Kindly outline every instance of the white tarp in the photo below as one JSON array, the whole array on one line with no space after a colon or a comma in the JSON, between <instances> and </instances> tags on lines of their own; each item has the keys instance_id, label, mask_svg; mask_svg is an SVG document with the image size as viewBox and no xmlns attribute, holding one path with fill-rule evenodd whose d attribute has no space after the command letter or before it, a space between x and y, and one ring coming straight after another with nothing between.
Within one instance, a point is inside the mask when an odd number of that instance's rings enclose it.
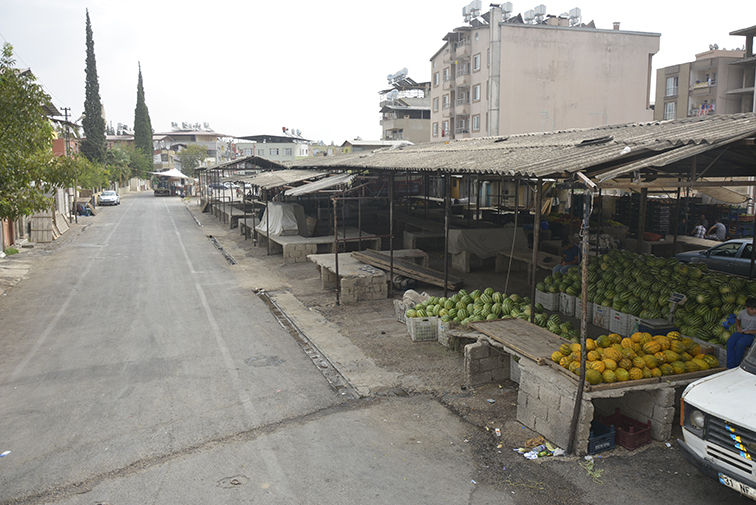
<instances>
[{"instance_id":1,"label":"white tarp","mask_svg":"<svg viewBox=\"0 0 756 505\"><path fill-rule=\"evenodd\" d=\"M474 254L482 259L494 256L500 251L510 251L514 240L516 250L528 249L527 238L523 229L519 227L510 226L505 228L485 229L449 230L449 252L455 254L466 251Z\"/></svg>"},{"instance_id":2,"label":"white tarp","mask_svg":"<svg viewBox=\"0 0 756 505\"><path fill-rule=\"evenodd\" d=\"M174 168L166 171L158 172L149 172L161 177L165 177L183 179L191 179L191 177L188 177L178 170Z\"/></svg>"},{"instance_id":3,"label":"white tarp","mask_svg":"<svg viewBox=\"0 0 756 505\"><path fill-rule=\"evenodd\" d=\"M270 224L270 235L279 236L299 235L303 236L307 236L307 230L304 209L301 205L297 204L274 202L269 202L267 208L270 214L267 219L264 212L259 223L256 228L260 231L266 232L266 222Z\"/></svg>"}]
</instances>

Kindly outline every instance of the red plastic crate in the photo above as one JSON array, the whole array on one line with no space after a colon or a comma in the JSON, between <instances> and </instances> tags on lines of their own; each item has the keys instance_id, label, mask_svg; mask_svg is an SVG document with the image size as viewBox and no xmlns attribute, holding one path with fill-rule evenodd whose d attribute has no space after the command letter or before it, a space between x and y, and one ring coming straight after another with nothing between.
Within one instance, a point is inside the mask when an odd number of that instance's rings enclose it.
<instances>
[{"instance_id":1,"label":"red plastic crate","mask_svg":"<svg viewBox=\"0 0 756 505\"><path fill-rule=\"evenodd\" d=\"M601 416L601 422L608 426L614 425L615 429L615 439L616 443L631 451L636 449L651 442L651 424L650 420L645 424L622 414L618 407L614 414L606 417Z\"/></svg>"}]
</instances>

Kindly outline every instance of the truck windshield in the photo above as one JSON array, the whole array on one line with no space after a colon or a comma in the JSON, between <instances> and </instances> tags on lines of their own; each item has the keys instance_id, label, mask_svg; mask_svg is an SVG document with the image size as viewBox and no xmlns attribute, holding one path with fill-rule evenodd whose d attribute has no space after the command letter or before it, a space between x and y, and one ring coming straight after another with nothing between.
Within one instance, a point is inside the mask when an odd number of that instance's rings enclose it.
<instances>
[{"instance_id":1,"label":"truck windshield","mask_svg":"<svg viewBox=\"0 0 756 505\"><path fill-rule=\"evenodd\" d=\"M749 352L744 359L742 363L742 368L751 373L756 375L756 345L752 345Z\"/></svg>"}]
</instances>

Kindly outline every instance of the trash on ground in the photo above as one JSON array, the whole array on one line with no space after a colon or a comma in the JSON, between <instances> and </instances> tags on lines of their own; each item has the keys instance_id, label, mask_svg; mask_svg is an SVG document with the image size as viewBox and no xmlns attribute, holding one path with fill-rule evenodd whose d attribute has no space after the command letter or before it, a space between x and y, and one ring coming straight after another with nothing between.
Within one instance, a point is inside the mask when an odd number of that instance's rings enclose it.
<instances>
[{"instance_id":1,"label":"trash on ground","mask_svg":"<svg viewBox=\"0 0 756 505\"><path fill-rule=\"evenodd\" d=\"M594 483L599 484L604 484L601 480L601 476L603 472L603 470L596 469L594 465L594 461L591 457L591 459L584 462L579 463L580 466L586 470L589 476L593 479Z\"/></svg>"},{"instance_id":2,"label":"trash on ground","mask_svg":"<svg viewBox=\"0 0 756 505\"><path fill-rule=\"evenodd\" d=\"M4 457L10 454L12 452L9 450L7 451L5 451L0 454L0 457Z\"/></svg>"}]
</instances>

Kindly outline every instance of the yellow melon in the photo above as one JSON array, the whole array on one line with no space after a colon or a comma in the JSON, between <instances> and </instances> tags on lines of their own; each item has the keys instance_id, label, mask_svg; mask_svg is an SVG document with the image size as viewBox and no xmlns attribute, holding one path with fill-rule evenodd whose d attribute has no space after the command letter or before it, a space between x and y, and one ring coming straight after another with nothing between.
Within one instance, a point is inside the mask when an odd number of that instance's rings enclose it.
<instances>
[{"instance_id":1,"label":"yellow melon","mask_svg":"<svg viewBox=\"0 0 756 505\"><path fill-rule=\"evenodd\" d=\"M600 373L603 373L606 368L606 366L604 362L600 360L596 360L598 361L593 361L588 364L589 365L591 369L595 370Z\"/></svg>"},{"instance_id":2,"label":"yellow melon","mask_svg":"<svg viewBox=\"0 0 756 505\"><path fill-rule=\"evenodd\" d=\"M638 380L643 378L644 374L642 368L637 367L633 367L628 371L630 380Z\"/></svg>"},{"instance_id":3,"label":"yellow melon","mask_svg":"<svg viewBox=\"0 0 756 505\"><path fill-rule=\"evenodd\" d=\"M606 358L602 360L605 365L606 369L613 370L617 369L617 362L612 359Z\"/></svg>"},{"instance_id":4,"label":"yellow melon","mask_svg":"<svg viewBox=\"0 0 756 505\"><path fill-rule=\"evenodd\" d=\"M648 354L655 354L655 353L660 351L661 349L661 344L655 341L651 341L646 343L643 346L643 351L647 353Z\"/></svg>"}]
</instances>

